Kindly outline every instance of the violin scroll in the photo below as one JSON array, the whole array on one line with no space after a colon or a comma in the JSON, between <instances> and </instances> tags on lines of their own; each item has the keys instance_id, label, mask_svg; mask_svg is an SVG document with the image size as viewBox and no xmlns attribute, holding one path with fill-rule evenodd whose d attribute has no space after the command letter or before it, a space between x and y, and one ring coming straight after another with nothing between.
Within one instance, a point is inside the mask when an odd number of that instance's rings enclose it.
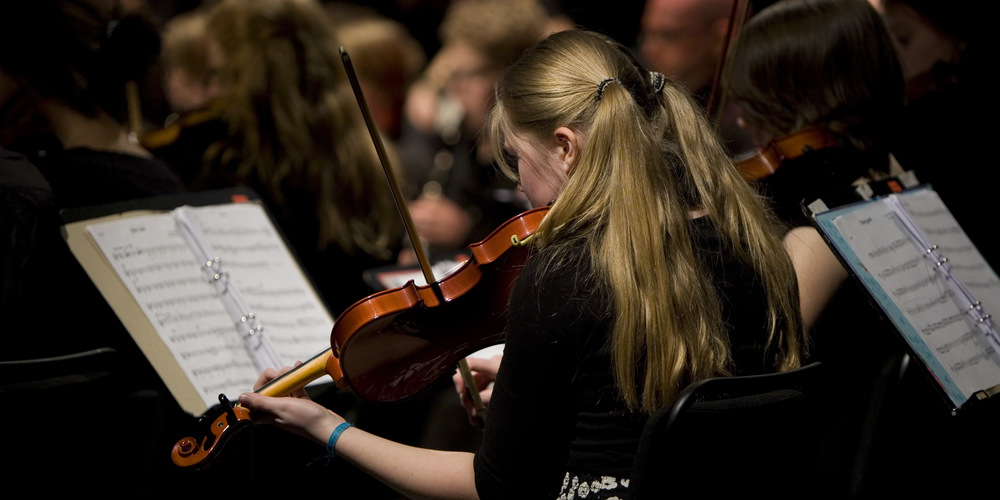
<instances>
[{"instance_id":1,"label":"violin scroll","mask_svg":"<svg viewBox=\"0 0 1000 500\"><path fill-rule=\"evenodd\" d=\"M172 448L171 457L175 465L182 467L201 466L210 463L227 441L239 431L251 425L250 413L247 408L231 403L224 394L219 394L220 404L212 407L223 411L210 423L208 432L200 438L186 437L179 440ZM258 388L255 392L273 397L286 395L305 386L326 374L331 375L338 384L342 384L342 376L338 360L330 354L332 349L328 347L303 363ZM209 411L199 419L197 426L201 429L217 412Z\"/></svg>"},{"instance_id":2,"label":"violin scroll","mask_svg":"<svg viewBox=\"0 0 1000 500\"><path fill-rule=\"evenodd\" d=\"M210 423L208 433L199 439L194 437L186 437L179 440L173 447L171 453L171 458L174 464L180 467L204 466L211 462L211 459L218 455L218 451L239 431L249 426L250 422L249 410L241 406L232 404L225 395L219 394L220 405L216 407L224 410ZM199 424L208 419L212 413L208 413L199 420Z\"/></svg>"}]
</instances>

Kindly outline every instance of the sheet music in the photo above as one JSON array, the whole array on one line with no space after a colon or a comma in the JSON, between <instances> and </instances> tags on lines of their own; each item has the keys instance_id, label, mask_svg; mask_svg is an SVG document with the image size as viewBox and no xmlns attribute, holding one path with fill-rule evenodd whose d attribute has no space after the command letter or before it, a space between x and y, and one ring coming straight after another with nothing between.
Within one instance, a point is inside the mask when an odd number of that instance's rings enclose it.
<instances>
[{"instance_id":1,"label":"sheet music","mask_svg":"<svg viewBox=\"0 0 1000 500\"><path fill-rule=\"evenodd\" d=\"M1000 279L962 229L936 192L929 190L918 190L898 198L906 208L911 217L934 244L938 245L940 252L949 259L950 269L982 304L983 309L988 313L995 312L1000 314Z\"/></svg>"},{"instance_id":2,"label":"sheet music","mask_svg":"<svg viewBox=\"0 0 1000 500\"><path fill-rule=\"evenodd\" d=\"M956 407L965 403L975 392L1000 384L1000 357L993 345L978 329L974 317L966 313L967 305L931 259L926 258L927 251L907 234L888 202L878 201L818 215L817 220L834 243L916 352L934 373ZM930 190L916 190L897 197L908 210L910 218L931 241L939 246L953 272L984 305L987 313L999 307L1000 280L968 239L937 194Z\"/></svg>"},{"instance_id":3,"label":"sheet music","mask_svg":"<svg viewBox=\"0 0 1000 500\"><path fill-rule=\"evenodd\" d=\"M215 404L220 393L233 396L251 389L259 374L226 308L202 272L203 264L187 246L170 214L124 218L87 227L89 232L134 297L208 406ZM304 277L262 208L252 202L189 208L212 249L235 279L239 292L263 324L278 354L287 365L306 360L328 345L333 320Z\"/></svg>"}]
</instances>

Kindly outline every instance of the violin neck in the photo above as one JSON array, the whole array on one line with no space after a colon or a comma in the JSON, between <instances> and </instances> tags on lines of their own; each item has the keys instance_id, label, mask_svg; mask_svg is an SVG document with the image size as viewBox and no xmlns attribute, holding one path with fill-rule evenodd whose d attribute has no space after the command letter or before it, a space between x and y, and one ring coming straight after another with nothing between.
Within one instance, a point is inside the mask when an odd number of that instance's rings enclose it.
<instances>
[{"instance_id":1,"label":"violin neck","mask_svg":"<svg viewBox=\"0 0 1000 500\"><path fill-rule=\"evenodd\" d=\"M314 356L304 363L283 374L256 390L255 392L263 395L275 397L285 396L296 390L301 389L311 382L326 374L326 362L331 355L332 349L328 347L321 352Z\"/></svg>"}]
</instances>

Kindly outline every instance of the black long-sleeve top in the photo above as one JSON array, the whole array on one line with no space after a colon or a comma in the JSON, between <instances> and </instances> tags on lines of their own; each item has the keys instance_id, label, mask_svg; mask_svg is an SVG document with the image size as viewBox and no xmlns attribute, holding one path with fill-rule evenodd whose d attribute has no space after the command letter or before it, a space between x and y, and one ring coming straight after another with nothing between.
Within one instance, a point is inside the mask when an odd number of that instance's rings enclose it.
<instances>
[{"instance_id":1,"label":"black long-sleeve top","mask_svg":"<svg viewBox=\"0 0 1000 500\"><path fill-rule=\"evenodd\" d=\"M611 300L606 288L595 281L584 244L576 260L567 264L550 266L544 250L529 260L512 293L504 354L491 400L483 442L474 462L478 494L482 498L556 498L566 471L628 478L641 432L648 415L628 411L614 384L610 351L606 348L612 327ZM765 290L755 273L736 258L721 242L713 224L705 217L691 221L694 246L716 284L732 347L736 374L752 374L773 371L774 349L765 348L769 334Z\"/></svg>"}]
</instances>

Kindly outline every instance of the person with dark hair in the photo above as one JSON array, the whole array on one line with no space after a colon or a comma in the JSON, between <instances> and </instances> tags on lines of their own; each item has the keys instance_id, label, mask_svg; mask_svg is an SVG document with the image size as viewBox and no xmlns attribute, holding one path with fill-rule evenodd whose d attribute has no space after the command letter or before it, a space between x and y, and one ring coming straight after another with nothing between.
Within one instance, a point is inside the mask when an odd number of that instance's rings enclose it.
<instances>
[{"instance_id":1,"label":"person with dark hair","mask_svg":"<svg viewBox=\"0 0 1000 500\"><path fill-rule=\"evenodd\" d=\"M775 173L759 181L759 187L771 201L777 215L791 228L785 241L797 265L803 315L807 328L813 328L848 275L804 215L800 204L849 187L854 181L884 178L896 169L890 158L893 131L903 107L903 78L892 40L877 12L865 0L783 0L759 12L746 24L730 56L727 79L729 97L742 108L742 119L763 147L768 141L812 127L819 127L833 135L842 146L817 149L798 158L785 160ZM837 330L828 335L839 336L843 333Z\"/></svg>"},{"instance_id":2,"label":"person with dark hair","mask_svg":"<svg viewBox=\"0 0 1000 500\"><path fill-rule=\"evenodd\" d=\"M627 494L628 479L643 424L651 411L671 403L686 385L708 377L781 371L798 367L806 356L793 268L778 239L765 206L732 166L699 107L677 83L641 68L622 45L594 32L570 30L550 35L513 64L499 80L487 130L498 164L518 181L533 206L552 205L530 241L534 250L510 294L505 351L491 401L482 444L476 453L439 451L403 446L350 426L344 418L305 398L242 394L240 401L258 422L271 422L313 440L411 498L620 498ZM258 382L263 384L279 373L267 369Z\"/></svg>"},{"instance_id":3,"label":"person with dark hair","mask_svg":"<svg viewBox=\"0 0 1000 500\"><path fill-rule=\"evenodd\" d=\"M57 205L63 208L89 205L179 191L181 187L177 178L166 165L153 159L148 151L141 147L124 124L128 117L127 85L141 78L155 58L159 48L157 32L148 21L134 16L118 19L109 3L83 0L68 1L13 2L0 10L0 43L9 48L22 47L18 50L4 50L0 56L0 75L12 90L2 107L7 148L20 152L41 169L54 189Z\"/></svg>"},{"instance_id":4,"label":"person with dark hair","mask_svg":"<svg viewBox=\"0 0 1000 500\"><path fill-rule=\"evenodd\" d=\"M25 160L38 168L52 192L52 210L83 207L179 192L182 186L168 166L137 144L124 123L127 109L126 80L139 78L148 59L121 59L128 54L154 53L158 48L156 32L146 20L130 17L118 19L107 4L85 0L48 0L6 4L0 11L0 42L6 47L24 47L20 50L4 50L0 55L0 116L3 120L4 146L23 155ZM50 234L48 250L59 254L41 270L65 280L69 296L61 307L90 316L106 310L108 321L117 325L105 332L112 337L115 330L126 344L131 342L58 236L58 219L52 218L44 230ZM29 350L52 355L88 346L99 346L103 335L93 337L73 335L53 325L48 334L65 336L65 342L51 342L51 338ZM40 294L26 304L32 307L16 311L26 327L40 321L65 321L65 317L34 313L60 303L58 294L36 290ZM33 277L25 283L47 278ZM10 349L4 355L16 355Z\"/></svg>"},{"instance_id":5,"label":"person with dark hair","mask_svg":"<svg viewBox=\"0 0 1000 500\"><path fill-rule=\"evenodd\" d=\"M137 346L65 244L60 233L60 210L138 199L183 191L182 185L170 168L139 145L127 123L127 84L140 81L158 49L158 37L148 20L129 16L119 18L111 3L94 0L41 0L29 2L4 2L0 13L0 115L3 149L0 167L0 229L3 233L0 308L4 322L4 344L0 357L28 374L58 357L111 349L113 358L85 371L44 380L21 391L4 392L5 411L2 420L11 448L18 450L18 460L8 469L13 476L25 472L44 481L58 477L51 490L144 492L139 478L150 478L159 470L156 455L165 427L136 430L129 438L121 439L120 416L157 411L166 421L179 422L183 414ZM115 462L123 479L112 484L92 482ZM67 435L75 443L114 443L107 447L67 445ZM72 391L59 391L60 383L76 382Z\"/></svg>"},{"instance_id":6,"label":"person with dark hair","mask_svg":"<svg viewBox=\"0 0 1000 500\"><path fill-rule=\"evenodd\" d=\"M865 443L867 453L856 464L863 477L862 496L879 497L886 494L952 495L968 491L963 485L913 481L913 477L955 477L990 473L974 457L974 448L985 445L984 429L966 423L995 420L995 412L972 413L967 421L955 418L943 404L924 368L911 361L904 373L890 373L879 382L885 363L908 352L899 336L857 281L853 280L804 213L802 204L848 192L857 181L875 181L909 168L923 181L924 165L902 160L905 149L897 142L906 103L904 78L895 42L881 15L866 0L781 0L755 15L744 27L730 58L729 95L742 107L746 124L757 133L761 143L807 130L820 130L833 137L832 145L804 150L800 156L784 160L774 173L757 182L789 229L783 240L796 268L804 322L812 337L811 356L840 370L842 387L865 406L872 394L877 396L858 423L870 433ZM959 164L947 166L953 171L963 167Z\"/></svg>"},{"instance_id":7,"label":"person with dark hair","mask_svg":"<svg viewBox=\"0 0 1000 500\"><path fill-rule=\"evenodd\" d=\"M921 181L932 185L942 198L983 255L995 267L1000 265L1000 242L994 237L990 217L980 201L991 196L1000 179L995 169L987 166L992 160L983 146L992 140L993 128L982 126L981 117L992 114L986 55L989 46L983 42L989 31L981 26L990 17L974 15L973 2L930 0L884 0L882 4L883 16L897 44L906 84L906 105L896 133L896 155L902 164L917 171Z\"/></svg>"}]
</instances>

